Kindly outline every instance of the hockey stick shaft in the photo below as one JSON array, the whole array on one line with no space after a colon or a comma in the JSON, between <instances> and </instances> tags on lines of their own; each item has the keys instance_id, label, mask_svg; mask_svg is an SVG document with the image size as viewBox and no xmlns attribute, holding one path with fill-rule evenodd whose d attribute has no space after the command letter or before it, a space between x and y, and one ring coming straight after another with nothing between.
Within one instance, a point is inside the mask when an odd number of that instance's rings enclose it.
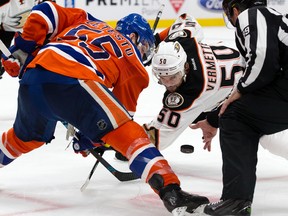
<instances>
[{"instance_id":1,"label":"hockey stick shaft","mask_svg":"<svg viewBox=\"0 0 288 216\"><path fill-rule=\"evenodd\" d=\"M11 56L11 52L9 50L0 38L0 49L5 56L7 57Z\"/></svg>"},{"instance_id":2,"label":"hockey stick shaft","mask_svg":"<svg viewBox=\"0 0 288 216\"><path fill-rule=\"evenodd\" d=\"M153 35L159 22L160 18L162 15L163 10L165 6L163 3L162 5L161 5L156 17L152 28L151 28ZM154 52L154 50L148 55L145 53L144 52L143 59L142 61L144 66L147 66L151 64L152 58L154 55L155 50ZM154 36L155 38L155 35Z\"/></svg>"},{"instance_id":3,"label":"hockey stick shaft","mask_svg":"<svg viewBox=\"0 0 288 216\"><path fill-rule=\"evenodd\" d=\"M82 193L85 189L86 189L96 169L100 161L98 160L96 160L96 161L90 172L88 177L85 182L80 189ZM99 154L102 156L103 156L104 152L104 151Z\"/></svg>"},{"instance_id":4,"label":"hockey stick shaft","mask_svg":"<svg viewBox=\"0 0 288 216\"><path fill-rule=\"evenodd\" d=\"M162 4L160 7L159 11L158 12L154 23L152 29L153 33L154 33L161 17L163 12L163 10L165 6L165 4Z\"/></svg>"}]
</instances>

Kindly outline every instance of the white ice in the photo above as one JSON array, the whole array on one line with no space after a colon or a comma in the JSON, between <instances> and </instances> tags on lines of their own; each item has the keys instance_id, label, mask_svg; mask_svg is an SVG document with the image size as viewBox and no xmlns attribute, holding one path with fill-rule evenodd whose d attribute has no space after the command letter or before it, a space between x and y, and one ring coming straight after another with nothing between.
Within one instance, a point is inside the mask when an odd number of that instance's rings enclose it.
<instances>
[{"instance_id":1,"label":"white ice","mask_svg":"<svg viewBox=\"0 0 288 216\"><path fill-rule=\"evenodd\" d=\"M65 139L66 129L59 123L55 133L55 139L49 144L22 156L9 165L0 170L0 216L70 216L79 215L90 216L94 215L105 216L150 216L154 215L161 216L171 215L163 206L162 202L146 183L139 180L127 182L120 182L100 164L85 191L81 193L80 188L85 181L95 161L93 157L84 158L74 153L71 147L65 150L68 143ZM204 151L200 131L187 129L175 142L172 146L162 152L182 182L182 188L189 192L208 196L211 201L216 201L220 198L222 186L221 159L218 137L214 139L212 152ZM252 216L286 216L288 211L286 204L288 175L287 176L288 161L273 155L259 147L259 160L257 170L258 178L252 212ZM0 129L1 133L12 127L17 107L17 94L18 80L5 75L0 82ZM141 124L149 121L160 111L162 95L164 89L151 78L151 82L148 88L141 94L135 120ZM234 36L233 31L220 27L213 27L204 29L207 43L215 43L222 40L228 45L233 46ZM113 152L108 152L103 155L114 167L122 171L129 171L127 163L116 161ZM182 144L192 144L196 150L191 154L184 154L179 151ZM147 71L151 74L151 67Z\"/></svg>"}]
</instances>

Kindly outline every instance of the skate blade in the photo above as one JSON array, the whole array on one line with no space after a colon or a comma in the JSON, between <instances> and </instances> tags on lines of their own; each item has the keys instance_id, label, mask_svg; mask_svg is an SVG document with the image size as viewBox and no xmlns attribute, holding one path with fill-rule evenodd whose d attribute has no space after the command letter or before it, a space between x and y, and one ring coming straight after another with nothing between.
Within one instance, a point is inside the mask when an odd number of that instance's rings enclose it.
<instances>
[{"instance_id":1,"label":"skate blade","mask_svg":"<svg viewBox=\"0 0 288 216\"><path fill-rule=\"evenodd\" d=\"M204 205L201 205L195 209L193 213L190 213L186 212L185 216L206 216L208 215L204 213L204 209L207 204L202 204Z\"/></svg>"},{"instance_id":2,"label":"skate blade","mask_svg":"<svg viewBox=\"0 0 288 216\"><path fill-rule=\"evenodd\" d=\"M180 207L176 208L172 211L173 216L185 216L185 213L187 208L185 205L184 207Z\"/></svg>"}]
</instances>

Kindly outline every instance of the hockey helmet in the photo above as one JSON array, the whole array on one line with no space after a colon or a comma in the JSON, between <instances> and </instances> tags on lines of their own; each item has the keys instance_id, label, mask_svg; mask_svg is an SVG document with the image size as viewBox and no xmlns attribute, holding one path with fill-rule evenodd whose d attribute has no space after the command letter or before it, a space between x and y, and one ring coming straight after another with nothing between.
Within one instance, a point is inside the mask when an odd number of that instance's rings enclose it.
<instances>
[{"instance_id":1,"label":"hockey helmet","mask_svg":"<svg viewBox=\"0 0 288 216\"><path fill-rule=\"evenodd\" d=\"M162 41L158 46L155 51L155 53L152 60L152 71L155 76L159 79L162 76L168 76L173 75L179 72L181 72L182 77L183 76L185 75L185 64L187 60L187 55L180 43L178 41L172 42L168 42Z\"/></svg>"},{"instance_id":2,"label":"hockey helmet","mask_svg":"<svg viewBox=\"0 0 288 216\"><path fill-rule=\"evenodd\" d=\"M139 45L147 47L147 51L145 52L146 56L149 56L154 50L154 45L155 39L153 33L149 24L145 18L140 15L136 13L132 13L127 16L119 20L116 25L116 30L123 34L124 35L128 36L132 33L136 33L138 37L137 44L136 44L139 49Z\"/></svg>"},{"instance_id":3,"label":"hockey helmet","mask_svg":"<svg viewBox=\"0 0 288 216\"><path fill-rule=\"evenodd\" d=\"M246 10L244 9L250 8L256 6L267 6L267 0L223 0L222 5L223 10L227 18L230 22L232 25L231 18L233 15L233 8L235 7L239 9L241 11ZM224 18L224 19L226 23L225 16Z\"/></svg>"}]
</instances>

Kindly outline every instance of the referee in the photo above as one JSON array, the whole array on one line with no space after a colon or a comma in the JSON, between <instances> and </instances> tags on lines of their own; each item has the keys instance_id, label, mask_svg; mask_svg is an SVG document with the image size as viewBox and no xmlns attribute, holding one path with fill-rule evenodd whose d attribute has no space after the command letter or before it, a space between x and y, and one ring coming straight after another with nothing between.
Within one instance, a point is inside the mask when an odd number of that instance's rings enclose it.
<instances>
[{"instance_id":1,"label":"referee","mask_svg":"<svg viewBox=\"0 0 288 216\"><path fill-rule=\"evenodd\" d=\"M222 106L220 113L219 125L220 131L220 142L223 160L223 187L221 200L216 203L211 203L204 208L204 212L208 215L251 215L251 209L256 181L257 154L259 139L262 135L269 135L284 130L288 128L288 15L283 15L273 9L267 7L267 0L223 0L223 9L228 20L235 28L236 44L246 63L246 68L236 88Z\"/></svg>"}]
</instances>

